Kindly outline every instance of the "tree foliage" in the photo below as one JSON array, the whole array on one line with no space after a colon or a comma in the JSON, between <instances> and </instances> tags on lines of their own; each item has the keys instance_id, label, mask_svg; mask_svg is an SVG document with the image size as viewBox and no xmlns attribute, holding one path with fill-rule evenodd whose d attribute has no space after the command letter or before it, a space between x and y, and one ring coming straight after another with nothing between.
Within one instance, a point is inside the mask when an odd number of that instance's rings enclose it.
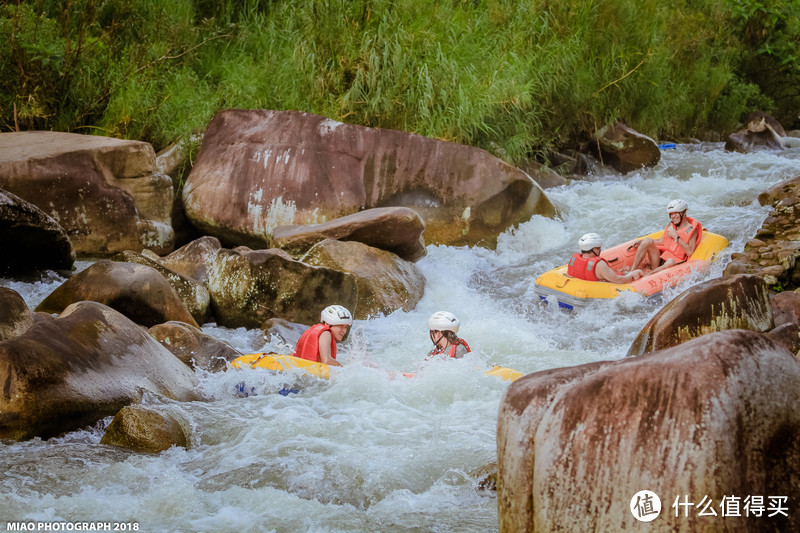
<instances>
[{"instance_id":1,"label":"tree foliage","mask_svg":"<svg viewBox=\"0 0 800 533\"><path fill-rule=\"evenodd\" d=\"M146 140L158 148L202 130L216 111L229 107L303 110L355 124L403 130L485 148L512 162L578 142L609 121L621 120L654 137L679 138L732 129L746 113L760 108L791 124L799 109L798 0L678 0L668 3L651 0L467 0L424 2L413 0L172 0L20 0L0 6L0 131L50 129Z\"/></svg>"}]
</instances>

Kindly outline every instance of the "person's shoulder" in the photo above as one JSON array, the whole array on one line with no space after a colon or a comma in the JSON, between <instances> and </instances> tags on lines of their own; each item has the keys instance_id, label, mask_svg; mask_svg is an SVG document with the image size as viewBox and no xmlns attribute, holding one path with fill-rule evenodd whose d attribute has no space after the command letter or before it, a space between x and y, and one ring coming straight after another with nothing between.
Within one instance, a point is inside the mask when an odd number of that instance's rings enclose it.
<instances>
[{"instance_id":1,"label":"person's shoulder","mask_svg":"<svg viewBox=\"0 0 800 533\"><path fill-rule=\"evenodd\" d=\"M608 260L602 257L596 257L598 258L594 258L596 265L595 269L596 268L611 268L609 262L608 264Z\"/></svg>"},{"instance_id":2,"label":"person's shoulder","mask_svg":"<svg viewBox=\"0 0 800 533\"><path fill-rule=\"evenodd\" d=\"M454 358L461 358L465 356L470 351L465 343L465 342L467 342L462 340L462 342L458 344L455 351Z\"/></svg>"}]
</instances>

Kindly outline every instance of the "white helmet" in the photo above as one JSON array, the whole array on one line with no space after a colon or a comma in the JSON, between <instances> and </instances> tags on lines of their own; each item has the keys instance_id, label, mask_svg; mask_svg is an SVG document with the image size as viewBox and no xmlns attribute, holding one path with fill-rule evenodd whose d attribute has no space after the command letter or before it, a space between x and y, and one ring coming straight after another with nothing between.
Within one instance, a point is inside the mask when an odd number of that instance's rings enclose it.
<instances>
[{"instance_id":1,"label":"white helmet","mask_svg":"<svg viewBox=\"0 0 800 533\"><path fill-rule=\"evenodd\" d=\"M680 199L675 199L668 204L667 209L668 214L675 213L679 213L688 210L688 204L684 200Z\"/></svg>"},{"instance_id":2,"label":"white helmet","mask_svg":"<svg viewBox=\"0 0 800 533\"><path fill-rule=\"evenodd\" d=\"M603 239L599 234L595 233L587 233L580 238L578 244L580 252L589 251L596 247L602 247L603 243Z\"/></svg>"},{"instance_id":3,"label":"white helmet","mask_svg":"<svg viewBox=\"0 0 800 533\"><path fill-rule=\"evenodd\" d=\"M449 312L445 311L440 311L432 314L428 321L429 330L434 331L434 330L443 331L452 331L454 334L458 332L460 323L456 316Z\"/></svg>"},{"instance_id":4,"label":"white helmet","mask_svg":"<svg viewBox=\"0 0 800 533\"><path fill-rule=\"evenodd\" d=\"M346 325L351 326L353 321L352 316L348 309L340 305L332 305L325 308L321 313L321 321L329 325Z\"/></svg>"}]
</instances>

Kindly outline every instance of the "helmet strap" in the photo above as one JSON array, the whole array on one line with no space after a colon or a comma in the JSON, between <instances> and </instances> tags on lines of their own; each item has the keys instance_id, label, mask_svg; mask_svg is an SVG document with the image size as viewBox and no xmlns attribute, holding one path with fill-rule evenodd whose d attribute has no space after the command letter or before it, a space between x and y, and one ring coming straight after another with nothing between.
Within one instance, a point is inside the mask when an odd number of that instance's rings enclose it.
<instances>
[{"instance_id":1,"label":"helmet strap","mask_svg":"<svg viewBox=\"0 0 800 533\"><path fill-rule=\"evenodd\" d=\"M431 330L430 333L430 337L432 341L435 346L438 346L438 344L443 338L447 339L446 338L443 332L439 330ZM439 334L438 338L434 338L434 335L437 331Z\"/></svg>"}]
</instances>

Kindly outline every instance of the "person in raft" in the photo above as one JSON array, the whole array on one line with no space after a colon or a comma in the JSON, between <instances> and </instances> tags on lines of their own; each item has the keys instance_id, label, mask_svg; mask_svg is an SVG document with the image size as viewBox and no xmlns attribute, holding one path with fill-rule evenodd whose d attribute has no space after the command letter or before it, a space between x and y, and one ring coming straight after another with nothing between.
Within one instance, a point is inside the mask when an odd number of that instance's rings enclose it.
<instances>
[{"instance_id":1,"label":"person in raft","mask_svg":"<svg viewBox=\"0 0 800 533\"><path fill-rule=\"evenodd\" d=\"M337 350L337 343L342 341L353 321L351 313L345 307L338 305L332 305L325 308L321 313L321 323L315 325L305 331L298 340L294 355L301 358L334 366L343 366L336 360Z\"/></svg>"},{"instance_id":2,"label":"person in raft","mask_svg":"<svg viewBox=\"0 0 800 533\"><path fill-rule=\"evenodd\" d=\"M435 313L429 318L428 323L430 337L434 347L425 358L426 360L439 355L452 358L461 358L467 353L471 351L468 343L456 335L459 329L459 320L452 313L445 311L440 311Z\"/></svg>"},{"instance_id":3,"label":"person in raft","mask_svg":"<svg viewBox=\"0 0 800 533\"><path fill-rule=\"evenodd\" d=\"M631 271L624 275L619 275L613 270L605 259L600 256L603 240L601 236L596 233L587 233L580 238L578 243L579 251L574 254L568 263L567 274L573 277L589 281L598 281L622 284L637 280L643 276L642 271L637 269Z\"/></svg>"},{"instance_id":4,"label":"person in raft","mask_svg":"<svg viewBox=\"0 0 800 533\"><path fill-rule=\"evenodd\" d=\"M647 266L652 269L649 273L654 273L686 261L694 252L701 238L703 229L700 223L686 215L688 204L683 200L677 199L670 202L666 208L670 219L661 238L656 240L647 237L632 244L637 250L631 269Z\"/></svg>"}]
</instances>

